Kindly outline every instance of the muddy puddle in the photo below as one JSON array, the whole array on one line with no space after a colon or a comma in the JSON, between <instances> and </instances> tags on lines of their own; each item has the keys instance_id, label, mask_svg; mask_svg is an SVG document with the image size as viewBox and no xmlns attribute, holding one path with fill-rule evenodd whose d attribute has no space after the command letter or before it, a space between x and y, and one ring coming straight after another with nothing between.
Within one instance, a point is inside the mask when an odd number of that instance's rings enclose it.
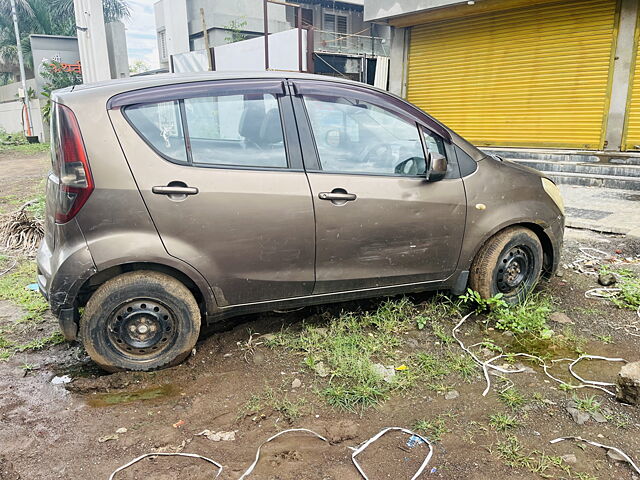
<instances>
[{"instance_id":1,"label":"muddy puddle","mask_svg":"<svg viewBox=\"0 0 640 480\"><path fill-rule=\"evenodd\" d=\"M88 406L99 408L120 405L126 405L138 402L169 398L178 395L179 390L174 384L167 384L162 386L140 389L135 391L108 393L103 393L91 395L87 400Z\"/></svg>"}]
</instances>

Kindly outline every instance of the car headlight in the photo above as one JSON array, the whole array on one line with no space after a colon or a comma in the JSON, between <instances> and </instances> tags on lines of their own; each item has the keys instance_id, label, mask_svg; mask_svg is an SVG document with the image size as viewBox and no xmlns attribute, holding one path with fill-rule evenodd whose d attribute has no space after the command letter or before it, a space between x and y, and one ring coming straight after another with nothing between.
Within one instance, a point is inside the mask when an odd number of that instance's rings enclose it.
<instances>
[{"instance_id":1,"label":"car headlight","mask_svg":"<svg viewBox=\"0 0 640 480\"><path fill-rule=\"evenodd\" d=\"M565 214L565 211L563 199L559 189L552 181L546 178L542 178L542 185L545 191L558 207L563 215Z\"/></svg>"}]
</instances>

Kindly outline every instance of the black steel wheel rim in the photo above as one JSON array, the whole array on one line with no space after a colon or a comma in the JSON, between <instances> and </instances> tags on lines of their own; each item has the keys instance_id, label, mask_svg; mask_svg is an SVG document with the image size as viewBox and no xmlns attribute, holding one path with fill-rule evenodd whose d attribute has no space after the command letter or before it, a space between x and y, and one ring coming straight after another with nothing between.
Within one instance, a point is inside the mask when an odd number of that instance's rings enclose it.
<instances>
[{"instance_id":1,"label":"black steel wheel rim","mask_svg":"<svg viewBox=\"0 0 640 480\"><path fill-rule=\"evenodd\" d=\"M496 277L498 292L505 294L509 294L517 291L529 282L535 269L535 258L532 250L527 245L517 245L504 252L500 258L498 264L497 279Z\"/></svg>"},{"instance_id":2,"label":"black steel wheel rim","mask_svg":"<svg viewBox=\"0 0 640 480\"><path fill-rule=\"evenodd\" d=\"M141 357L159 354L172 346L175 342L177 331L175 323L175 316L169 307L156 300L148 299L137 299L125 303L116 308L109 319L107 329L109 340L113 347L122 354L128 356Z\"/></svg>"}]
</instances>

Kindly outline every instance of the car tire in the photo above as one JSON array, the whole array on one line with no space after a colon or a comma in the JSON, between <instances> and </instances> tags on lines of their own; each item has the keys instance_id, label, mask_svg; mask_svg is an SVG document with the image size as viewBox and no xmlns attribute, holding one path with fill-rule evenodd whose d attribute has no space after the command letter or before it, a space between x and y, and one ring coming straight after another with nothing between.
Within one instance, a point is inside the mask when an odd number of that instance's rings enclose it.
<instances>
[{"instance_id":1,"label":"car tire","mask_svg":"<svg viewBox=\"0 0 640 480\"><path fill-rule=\"evenodd\" d=\"M80 324L80 337L89 356L103 369L112 372L127 370L148 371L174 366L183 361L191 352L199 336L201 320L201 314L193 294L181 282L170 276L156 271L137 271L123 274L113 278L101 285L91 297L86 305Z\"/></svg>"},{"instance_id":2,"label":"car tire","mask_svg":"<svg viewBox=\"0 0 640 480\"><path fill-rule=\"evenodd\" d=\"M469 281L470 288L478 292L484 299L489 298L499 293L503 294L503 299L509 304L515 304L523 301L539 280L543 263L543 251L540 241L534 232L524 227L509 227L496 234L483 245L477 254L472 264Z\"/></svg>"}]
</instances>

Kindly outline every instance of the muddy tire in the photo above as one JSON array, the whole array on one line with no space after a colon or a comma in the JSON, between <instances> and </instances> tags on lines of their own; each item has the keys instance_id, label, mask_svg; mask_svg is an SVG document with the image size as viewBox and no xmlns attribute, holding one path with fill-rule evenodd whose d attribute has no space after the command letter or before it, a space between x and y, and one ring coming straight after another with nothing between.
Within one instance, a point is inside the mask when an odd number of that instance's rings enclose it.
<instances>
[{"instance_id":1,"label":"muddy tire","mask_svg":"<svg viewBox=\"0 0 640 480\"><path fill-rule=\"evenodd\" d=\"M148 371L177 365L190 354L198 338L201 321L200 311L193 295L183 284L174 278L159 272L149 271L137 271L120 275L106 282L97 289L88 302L80 323L80 337L90 357L102 368L111 372L126 370Z\"/></svg>"},{"instance_id":2,"label":"muddy tire","mask_svg":"<svg viewBox=\"0 0 640 480\"><path fill-rule=\"evenodd\" d=\"M543 252L541 244L536 234L532 231L523 227L509 227L493 236L481 247L472 264L469 281L469 287L480 293L483 298L489 298L499 293L503 293L503 299L510 304L514 304L523 300L530 291L534 288L540 277L543 261Z\"/></svg>"}]
</instances>

